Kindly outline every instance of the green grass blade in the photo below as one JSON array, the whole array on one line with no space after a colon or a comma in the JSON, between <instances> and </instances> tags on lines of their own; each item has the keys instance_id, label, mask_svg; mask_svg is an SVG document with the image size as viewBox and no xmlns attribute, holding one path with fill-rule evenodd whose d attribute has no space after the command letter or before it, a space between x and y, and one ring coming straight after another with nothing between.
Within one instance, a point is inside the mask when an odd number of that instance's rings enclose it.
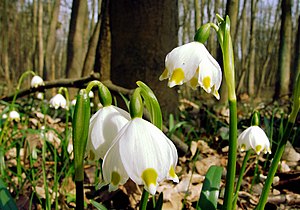
<instances>
[{"instance_id":1,"label":"green grass blade","mask_svg":"<svg viewBox=\"0 0 300 210\"><path fill-rule=\"evenodd\" d=\"M197 209L200 210L213 210L217 209L217 203L219 194L221 177L223 168L219 166L211 166L208 171L205 178L203 185L197 205Z\"/></svg>"},{"instance_id":2,"label":"green grass blade","mask_svg":"<svg viewBox=\"0 0 300 210\"><path fill-rule=\"evenodd\" d=\"M107 210L107 208L103 205L102 204L97 202L93 200L90 200L91 204L98 210Z\"/></svg>"}]
</instances>

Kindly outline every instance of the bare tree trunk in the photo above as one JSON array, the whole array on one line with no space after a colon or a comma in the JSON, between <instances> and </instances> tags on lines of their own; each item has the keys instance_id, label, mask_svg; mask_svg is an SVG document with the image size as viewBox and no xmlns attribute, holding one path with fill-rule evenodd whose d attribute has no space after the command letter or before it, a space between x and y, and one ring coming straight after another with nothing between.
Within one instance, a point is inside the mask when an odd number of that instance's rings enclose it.
<instances>
[{"instance_id":1,"label":"bare tree trunk","mask_svg":"<svg viewBox=\"0 0 300 210\"><path fill-rule=\"evenodd\" d=\"M292 76L293 80L293 87L296 83L296 80L298 76L300 73L300 16L299 14L298 21L298 27L295 43L295 49L294 56L295 54L294 61L294 69L293 78Z\"/></svg>"},{"instance_id":2,"label":"bare tree trunk","mask_svg":"<svg viewBox=\"0 0 300 210\"><path fill-rule=\"evenodd\" d=\"M74 0L72 6L72 11L71 16L69 33L67 47L67 64L66 68L67 78L79 78L82 74L83 63L85 55L84 53L85 47L84 43L85 27L86 27L85 23L87 16L87 1L85 0Z\"/></svg>"},{"instance_id":3,"label":"bare tree trunk","mask_svg":"<svg viewBox=\"0 0 300 210\"><path fill-rule=\"evenodd\" d=\"M109 13L110 1L108 0L102 0L101 13L101 25L100 30L99 39L96 52L96 59L94 68L96 72L100 72L100 77L102 81L105 80L110 80L111 78L111 41L110 20Z\"/></svg>"},{"instance_id":4,"label":"bare tree trunk","mask_svg":"<svg viewBox=\"0 0 300 210\"><path fill-rule=\"evenodd\" d=\"M44 54L43 37L43 2L42 0L38 0L38 29L37 27L38 33L38 71L40 76L43 76L44 62Z\"/></svg>"},{"instance_id":5,"label":"bare tree trunk","mask_svg":"<svg viewBox=\"0 0 300 210\"><path fill-rule=\"evenodd\" d=\"M37 0L33 0L33 4L32 21L32 32L31 30L32 38L32 48L30 49L30 53L29 53L31 61L32 61L33 70L38 72L37 69L37 61L36 57L37 45Z\"/></svg>"},{"instance_id":6,"label":"bare tree trunk","mask_svg":"<svg viewBox=\"0 0 300 210\"><path fill-rule=\"evenodd\" d=\"M254 96L255 92L255 83L254 85L255 77L255 60L256 52L255 54L256 48L256 20L257 8L258 0L252 0L251 3L251 20L250 37L249 56L249 61L248 70L249 68L248 77L248 93L250 97Z\"/></svg>"},{"instance_id":7,"label":"bare tree trunk","mask_svg":"<svg viewBox=\"0 0 300 210\"><path fill-rule=\"evenodd\" d=\"M163 110L167 113L177 111L178 97L175 89L168 88L166 82L160 82L158 79L164 68L164 62L166 54L175 47L177 46L178 40L178 6L177 1L171 0L158 1L148 0L139 0L135 1L127 0L118 0L110 3L110 14L112 41L111 80L118 85L128 88L135 88L137 79L147 83L151 89L152 88L158 99Z\"/></svg>"},{"instance_id":8,"label":"bare tree trunk","mask_svg":"<svg viewBox=\"0 0 300 210\"><path fill-rule=\"evenodd\" d=\"M46 48L45 59L46 70L45 72L44 79L47 79L48 74L49 75L53 75L52 70L52 66L55 64L51 62L54 62L53 56L56 42L56 29L58 21L58 18L60 6L60 0L55 0L52 10L52 14L49 28L47 36Z\"/></svg>"},{"instance_id":9,"label":"bare tree trunk","mask_svg":"<svg viewBox=\"0 0 300 210\"><path fill-rule=\"evenodd\" d=\"M200 8L200 4L199 0L194 0L194 4L195 16L195 31L197 31L201 25L201 15Z\"/></svg>"},{"instance_id":10,"label":"bare tree trunk","mask_svg":"<svg viewBox=\"0 0 300 210\"><path fill-rule=\"evenodd\" d=\"M248 49L247 40L248 29L247 24L247 0L244 0L243 8L241 18L242 23L241 36L241 51L242 55L241 60L241 70L237 75L238 80L237 91L238 94L241 93L242 89L243 86L244 88L244 83L246 74L247 66L247 47Z\"/></svg>"},{"instance_id":11,"label":"bare tree trunk","mask_svg":"<svg viewBox=\"0 0 300 210\"><path fill-rule=\"evenodd\" d=\"M10 77L9 65L8 52L8 35L9 31L8 22L8 13L7 15L8 9L8 4L7 0L4 0L4 5L3 18L2 16L4 23L3 21L2 29L4 34L2 35L3 39L2 42L3 46L3 63L4 67L5 79L7 83L7 90L9 93L12 89L12 85Z\"/></svg>"},{"instance_id":12,"label":"bare tree trunk","mask_svg":"<svg viewBox=\"0 0 300 210\"><path fill-rule=\"evenodd\" d=\"M89 45L85 59L84 64L82 75L82 76L86 76L90 74L94 69L93 69L95 62L96 53L97 45L99 38L101 22L101 15L98 16L98 21L94 29L94 31L89 41ZM106 0L102 0L104 1Z\"/></svg>"},{"instance_id":13,"label":"bare tree trunk","mask_svg":"<svg viewBox=\"0 0 300 210\"><path fill-rule=\"evenodd\" d=\"M289 94L290 76L290 71L291 51L292 23L291 14L291 7L292 3L291 0L285 0L281 2L281 7L282 13L281 17L282 23L281 21L280 40L279 54L278 65L278 72L276 85L275 89L276 89L274 97L277 99L280 97L285 96Z\"/></svg>"}]
</instances>

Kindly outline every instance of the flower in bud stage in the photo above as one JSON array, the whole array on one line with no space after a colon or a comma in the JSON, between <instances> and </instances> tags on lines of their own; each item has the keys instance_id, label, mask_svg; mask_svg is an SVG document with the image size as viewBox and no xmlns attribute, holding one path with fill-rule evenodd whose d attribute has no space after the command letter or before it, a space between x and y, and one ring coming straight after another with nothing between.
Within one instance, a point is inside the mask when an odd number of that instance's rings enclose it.
<instances>
[{"instance_id":1,"label":"flower in bud stage","mask_svg":"<svg viewBox=\"0 0 300 210\"><path fill-rule=\"evenodd\" d=\"M64 96L60 94L56 94L55 96L50 99L50 106L56 108L54 109L58 109L60 107L65 109L67 108L67 104L66 100Z\"/></svg>"},{"instance_id":2,"label":"flower in bud stage","mask_svg":"<svg viewBox=\"0 0 300 210\"><path fill-rule=\"evenodd\" d=\"M17 111L13 110L14 111L10 111L9 114L9 118L10 120L14 120L18 122L20 119L20 115Z\"/></svg>"},{"instance_id":3,"label":"flower in bud stage","mask_svg":"<svg viewBox=\"0 0 300 210\"><path fill-rule=\"evenodd\" d=\"M32 79L31 82L31 86L32 88L36 88L36 87L44 85L44 83L43 79L39 76L35 75Z\"/></svg>"},{"instance_id":4,"label":"flower in bud stage","mask_svg":"<svg viewBox=\"0 0 300 210\"><path fill-rule=\"evenodd\" d=\"M251 126L245 130L239 135L238 140L238 144L242 152L243 151L248 150L252 148L255 152L259 155L262 150L265 153L270 153L271 155L270 143L268 138L263 130L258 126Z\"/></svg>"},{"instance_id":5,"label":"flower in bud stage","mask_svg":"<svg viewBox=\"0 0 300 210\"><path fill-rule=\"evenodd\" d=\"M96 160L103 159L107 151L111 145L113 140L121 129L130 119L130 114L122 109L112 105L110 105L101 108L94 114L90 120L89 133L86 150L86 153L90 160Z\"/></svg>"},{"instance_id":6,"label":"flower in bud stage","mask_svg":"<svg viewBox=\"0 0 300 210\"><path fill-rule=\"evenodd\" d=\"M222 72L220 67L218 63L211 55L207 50L203 44L198 42L193 42L180 46L174 49L166 56L165 63L165 69L159 79L161 80L168 79L168 86L173 87L176 85L181 85L184 83L186 83L194 89L199 86L203 88L207 93L212 93L218 100L220 97L218 91L220 87L222 79Z\"/></svg>"},{"instance_id":7,"label":"flower in bud stage","mask_svg":"<svg viewBox=\"0 0 300 210\"><path fill-rule=\"evenodd\" d=\"M146 190L153 195L155 194L158 183L166 179L172 180L176 182L180 181L175 173L175 168L178 158L177 151L174 145L164 134L161 130L149 122L139 117L135 117L126 124L117 135L112 145L105 155L103 162L103 172L104 182L109 185L109 189L112 190L117 189L118 185L125 183L128 178L132 180L137 184L143 184Z\"/></svg>"},{"instance_id":8,"label":"flower in bud stage","mask_svg":"<svg viewBox=\"0 0 300 210\"><path fill-rule=\"evenodd\" d=\"M94 98L94 92L92 91L90 91L88 95L89 95L89 98Z\"/></svg>"}]
</instances>

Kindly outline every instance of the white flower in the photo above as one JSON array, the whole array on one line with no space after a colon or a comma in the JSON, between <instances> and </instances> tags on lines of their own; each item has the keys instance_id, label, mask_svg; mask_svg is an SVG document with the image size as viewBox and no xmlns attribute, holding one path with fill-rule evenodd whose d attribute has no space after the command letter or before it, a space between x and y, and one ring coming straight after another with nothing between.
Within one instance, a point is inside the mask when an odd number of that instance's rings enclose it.
<instances>
[{"instance_id":1,"label":"white flower","mask_svg":"<svg viewBox=\"0 0 300 210\"><path fill-rule=\"evenodd\" d=\"M174 145L164 134L161 130L149 122L141 118L136 117L129 121L122 129L114 140L114 143L107 152L103 161L103 172L104 182L110 184L109 189L114 190L121 184L125 183L128 178L132 179L137 184L144 184L145 189L153 195L155 194L158 183L166 179L172 180L176 182L180 181L175 173L175 168L178 158L177 151Z\"/></svg>"},{"instance_id":2,"label":"white flower","mask_svg":"<svg viewBox=\"0 0 300 210\"><path fill-rule=\"evenodd\" d=\"M89 98L94 98L94 94L93 91L90 91L88 95L89 95Z\"/></svg>"},{"instance_id":3,"label":"white flower","mask_svg":"<svg viewBox=\"0 0 300 210\"><path fill-rule=\"evenodd\" d=\"M91 160L96 160L103 159L107 151L111 145L113 140L121 129L130 119L130 114L122 109L112 105L103 107L96 112L92 117L90 121L89 131L89 135L86 148L87 154Z\"/></svg>"},{"instance_id":4,"label":"white flower","mask_svg":"<svg viewBox=\"0 0 300 210\"><path fill-rule=\"evenodd\" d=\"M10 111L9 114L9 119L17 121L21 120L20 119L20 115L17 111L13 110L14 111Z\"/></svg>"},{"instance_id":5,"label":"white flower","mask_svg":"<svg viewBox=\"0 0 300 210\"><path fill-rule=\"evenodd\" d=\"M67 108L67 104L66 100L64 96L60 94L56 94L55 96L50 99L50 106L56 108L54 109L59 109L57 108L61 107L65 109Z\"/></svg>"},{"instance_id":6,"label":"white flower","mask_svg":"<svg viewBox=\"0 0 300 210\"><path fill-rule=\"evenodd\" d=\"M71 101L71 105L74 106L76 105L76 99L74 99Z\"/></svg>"},{"instance_id":7,"label":"white flower","mask_svg":"<svg viewBox=\"0 0 300 210\"><path fill-rule=\"evenodd\" d=\"M43 79L39 76L36 75L32 78L31 83L31 87L36 88L36 87L44 85L44 83Z\"/></svg>"},{"instance_id":8,"label":"white flower","mask_svg":"<svg viewBox=\"0 0 300 210\"><path fill-rule=\"evenodd\" d=\"M3 114L2 117L2 119L7 119L8 115L7 117L7 114Z\"/></svg>"},{"instance_id":9,"label":"white flower","mask_svg":"<svg viewBox=\"0 0 300 210\"><path fill-rule=\"evenodd\" d=\"M44 94L42 92L38 92L37 94L37 98L41 100L45 99L44 98Z\"/></svg>"},{"instance_id":10,"label":"white flower","mask_svg":"<svg viewBox=\"0 0 300 210\"><path fill-rule=\"evenodd\" d=\"M245 130L239 135L238 140L238 144L240 147L241 151L243 151L251 149L251 148L259 155L262 150L265 153L270 153L271 155L270 143L268 138L265 133L260 127L256 126L251 126Z\"/></svg>"},{"instance_id":11,"label":"white flower","mask_svg":"<svg viewBox=\"0 0 300 210\"><path fill-rule=\"evenodd\" d=\"M202 43L198 42L193 42L180 46L174 49L166 56L165 63L165 69L159 79L163 80L168 78L168 86L173 87L176 85L183 85L181 84L186 83L195 90L197 86L201 87L208 93L212 93L218 100L220 97L218 91L220 87L222 79L222 72L220 67L218 63L210 54Z\"/></svg>"}]
</instances>

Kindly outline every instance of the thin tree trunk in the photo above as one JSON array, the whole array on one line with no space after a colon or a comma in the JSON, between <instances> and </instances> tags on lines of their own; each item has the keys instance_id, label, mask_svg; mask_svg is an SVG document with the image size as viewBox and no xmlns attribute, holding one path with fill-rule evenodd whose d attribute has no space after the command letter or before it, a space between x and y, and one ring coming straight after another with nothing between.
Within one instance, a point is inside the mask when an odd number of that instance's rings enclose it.
<instances>
[{"instance_id":1,"label":"thin tree trunk","mask_svg":"<svg viewBox=\"0 0 300 210\"><path fill-rule=\"evenodd\" d=\"M87 1L85 0L74 0L72 6L72 10L70 23L70 27L67 46L67 64L66 68L67 78L79 78L82 74L83 63L85 55L84 52L85 48L84 41L85 28L85 24L87 13Z\"/></svg>"},{"instance_id":2,"label":"thin tree trunk","mask_svg":"<svg viewBox=\"0 0 300 210\"><path fill-rule=\"evenodd\" d=\"M276 100L280 97L285 96L289 94L290 76L290 71L291 51L292 23L291 14L291 4L292 4L291 0L284 0L281 4L282 15L281 17L282 23L281 21L280 40L279 54L278 65L278 72L276 85L275 90L275 94L274 96Z\"/></svg>"},{"instance_id":3,"label":"thin tree trunk","mask_svg":"<svg viewBox=\"0 0 300 210\"><path fill-rule=\"evenodd\" d=\"M295 54L294 61L294 65L293 82L293 88L296 83L296 80L298 76L300 73L300 16L299 14L298 21L298 27L295 43L295 49L294 56Z\"/></svg>"},{"instance_id":4,"label":"thin tree trunk","mask_svg":"<svg viewBox=\"0 0 300 210\"><path fill-rule=\"evenodd\" d=\"M56 29L58 21L58 17L60 9L60 0L55 0L52 10L52 14L49 28L47 36L46 48L45 59L46 68L45 75L44 79L47 79L47 75L53 75L51 71L52 71L52 66L53 66L52 62L54 62L54 59L51 57L53 56L56 42Z\"/></svg>"},{"instance_id":5,"label":"thin tree trunk","mask_svg":"<svg viewBox=\"0 0 300 210\"><path fill-rule=\"evenodd\" d=\"M100 77L102 81L111 79L111 48L111 41L110 20L109 13L110 1L108 0L102 0L101 13L101 26L100 28L99 39L96 52L96 59L94 68L96 72L100 72Z\"/></svg>"},{"instance_id":6,"label":"thin tree trunk","mask_svg":"<svg viewBox=\"0 0 300 210\"><path fill-rule=\"evenodd\" d=\"M244 84L247 67L247 47L248 49L247 42L247 36L248 32L247 21L247 0L244 0L243 8L241 18L242 23L241 36L241 59L241 71L239 72L237 72L237 78L240 78L238 79L237 92L238 94L241 93L242 89L243 86L244 88Z\"/></svg>"},{"instance_id":7,"label":"thin tree trunk","mask_svg":"<svg viewBox=\"0 0 300 210\"><path fill-rule=\"evenodd\" d=\"M199 0L194 0L194 4L195 16L195 31L197 31L201 25L201 15L200 8L200 4Z\"/></svg>"},{"instance_id":8,"label":"thin tree trunk","mask_svg":"<svg viewBox=\"0 0 300 210\"><path fill-rule=\"evenodd\" d=\"M94 31L90 39L89 44L88 50L85 58L83 70L82 76L86 76L90 74L94 69L95 59L96 55L97 45L99 38L101 22L101 19L102 15L99 15L98 17L98 21L94 29ZM106 0L102 0L104 1Z\"/></svg>"},{"instance_id":9,"label":"thin tree trunk","mask_svg":"<svg viewBox=\"0 0 300 210\"><path fill-rule=\"evenodd\" d=\"M38 29L37 27L38 33L38 71L40 76L43 76L44 60L44 54L43 37L43 2L42 0L38 0Z\"/></svg>"},{"instance_id":10,"label":"thin tree trunk","mask_svg":"<svg viewBox=\"0 0 300 210\"><path fill-rule=\"evenodd\" d=\"M255 79L255 60L256 52L255 54L256 48L256 20L257 8L258 0L252 0L251 3L251 20L250 37L249 56L249 61L248 70L249 68L248 77L248 93L250 97L254 96L255 92L255 83L254 85Z\"/></svg>"}]
</instances>

